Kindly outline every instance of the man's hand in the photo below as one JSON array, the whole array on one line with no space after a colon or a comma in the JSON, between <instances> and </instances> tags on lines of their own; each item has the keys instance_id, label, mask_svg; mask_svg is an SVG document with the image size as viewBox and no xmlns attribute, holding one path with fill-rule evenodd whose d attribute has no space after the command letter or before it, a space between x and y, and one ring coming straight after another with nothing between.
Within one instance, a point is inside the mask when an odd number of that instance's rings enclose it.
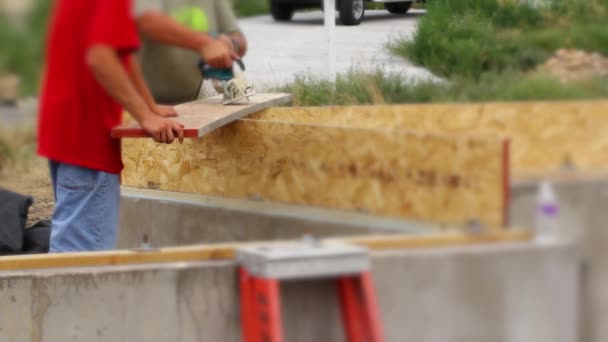
<instances>
[{"instance_id":1,"label":"man's hand","mask_svg":"<svg viewBox=\"0 0 608 342\"><path fill-rule=\"evenodd\" d=\"M236 48L234 45L233 41L229 36L225 34L221 34L217 39L226 45L226 47L230 50L228 51L232 51L236 52Z\"/></svg>"},{"instance_id":2,"label":"man's hand","mask_svg":"<svg viewBox=\"0 0 608 342\"><path fill-rule=\"evenodd\" d=\"M205 43L200 50L200 54L205 63L215 68L220 68L224 69L231 68L233 59L238 58L235 52L230 50L230 48L225 43L218 39L212 39Z\"/></svg>"},{"instance_id":3,"label":"man's hand","mask_svg":"<svg viewBox=\"0 0 608 342\"><path fill-rule=\"evenodd\" d=\"M152 136L155 142L170 144L177 138L182 144L184 137L184 125L170 119L161 117L158 115L149 115L140 123L145 131Z\"/></svg>"},{"instance_id":4,"label":"man's hand","mask_svg":"<svg viewBox=\"0 0 608 342\"><path fill-rule=\"evenodd\" d=\"M162 117L176 117L179 115L176 111L173 106L160 105L156 105L154 111L155 114Z\"/></svg>"}]
</instances>

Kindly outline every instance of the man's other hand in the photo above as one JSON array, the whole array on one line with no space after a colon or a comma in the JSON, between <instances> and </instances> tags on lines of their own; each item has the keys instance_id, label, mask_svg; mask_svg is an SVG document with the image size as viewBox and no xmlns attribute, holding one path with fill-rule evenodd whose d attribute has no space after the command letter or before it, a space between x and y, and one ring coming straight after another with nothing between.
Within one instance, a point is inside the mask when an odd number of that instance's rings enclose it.
<instances>
[{"instance_id":1,"label":"man's other hand","mask_svg":"<svg viewBox=\"0 0 608 342\"><path fill-rule=\"evenodd\" d=\"M179 115L178 114L173 106L160 105L156 105L154 111L155 114L162 117L176 117Z\"/></svg>"},{"instance_id":2,"label":"man's other hand","mask_svg":"<svg viewBox=\"0 0 608 342\"><path fill-rule=\"evenodd\" d=\"M205 63L215 68L227 69L232 67L232 62L234 58L235 54L225 43L217 39L212 39L205 43L200 50L200 54Z\"/></svg>"}]
</instances>

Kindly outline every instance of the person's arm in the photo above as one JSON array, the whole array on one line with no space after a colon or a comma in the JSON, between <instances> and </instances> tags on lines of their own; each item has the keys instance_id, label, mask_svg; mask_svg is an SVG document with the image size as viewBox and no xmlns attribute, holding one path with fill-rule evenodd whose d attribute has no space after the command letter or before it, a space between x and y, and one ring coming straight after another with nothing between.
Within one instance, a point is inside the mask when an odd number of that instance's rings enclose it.
<instances>
[{"instance_id":1,"label":"person's arm","mask_svg":"<svg viewBox=\"0 0 608 342\"><path fill-rule=\"evenodd\" d=\"M112 48L106 45L100 44L95 44L89 47L86 57L86 62L96 79L108 94L124 107L156 141L162 143L172 143L176 137L182 142L184 137L183 126L179 123L157 115L152 112L146 102L140 95L130 79L119 58L116 51Z\"/></svg>"},{"instance_id":2,"label":"person's arm","mask_svg":"<svg viewBox=\"0 0 608 342\"><path fill-rule=\"evenodd\" d=\"M159 11L150 10L142 12L136 19L139 31L148 37L153 40L160 43L180 47L198 52L208 65L218 68L228 68L232 66L232 59L238 57L236 54L230 52L226 45L206 34L192 30Z\"/></svg>"},{"instance_id":3,"label":"person's arm","mask_svg":"<svg viewBox=\"0 0 608 342\"><path fill-rule=\"evenodd\" d=\"M238 56L240 58L244 57L247 52L248 48L247 41L243 33L238 31L220 35L219 39L226 43Z\"/></svg>"},{"instance_id":4,"label":"person's arm","mask_svg":"<svg viewBox=\"0 0 608 342\"><path fill-rule=\"evenodd\" d=\"M237 19L230 1L219 0L215 0L216 12L217 18L216 18L220 32L225 33L221 36L227 38L226 40L241 59L247 53L247 41L244 35L239 28Z\"/></svg>"},{"instance_id":5,"label":"person's arm","mask_svg":"<svg viewBox=\"0 0 608 342\"><path fill-rule=\"evenodd\" d=\"M130 56L130 73L129 75L132 82L139 95L143 98L149 109L156 114L165 117L174 117L178 115L174 108L171 106L158 105L155 101L153 96L149 88L146 83L143 75L138 61L134 56Z\"/></svg>"}]
</instances>

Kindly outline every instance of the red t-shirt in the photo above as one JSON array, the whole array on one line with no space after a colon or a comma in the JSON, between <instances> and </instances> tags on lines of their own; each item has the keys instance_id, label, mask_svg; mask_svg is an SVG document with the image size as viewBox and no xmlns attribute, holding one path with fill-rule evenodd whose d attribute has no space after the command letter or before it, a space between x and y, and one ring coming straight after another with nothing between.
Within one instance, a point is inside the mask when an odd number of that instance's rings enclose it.
<instances>
[{"instance_id":1,"label":"red t-shirt","mask_svg":"<svg viewBox=\"0 0 608 342\"><path fill-rule=\"evenodd\" d=\"M122 108L102 87L95 79L86 62L86 53L91 46L99 44L109 46L117 51L126 70L129 57L140 45L133 15L131 0L57 0L47 42L47 55L44 81L41 96L38 132L38 154L55 161L76 165L110 173L119 173L123 167L120 150L120 140L111 138L111 129L120 123Z\"/></svg>"}]
</instances>

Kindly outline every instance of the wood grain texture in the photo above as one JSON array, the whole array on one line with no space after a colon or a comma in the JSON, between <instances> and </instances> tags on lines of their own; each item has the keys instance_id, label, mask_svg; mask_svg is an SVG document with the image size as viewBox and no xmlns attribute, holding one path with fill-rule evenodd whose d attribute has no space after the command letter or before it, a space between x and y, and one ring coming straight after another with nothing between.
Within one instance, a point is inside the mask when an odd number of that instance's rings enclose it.
<instances>
[{"instance_id":1,"label":"wood grain texture","mask_svg":"<svg viewBox=\"0 0 608 342\"><path fill-rule=\"evenodd\" d=\"M97 267L121 265L132 265L223 260L234 260L236 249L240 247L269 243L260 242L245 244L241 243L209 245L167 248L142 252L136 251L116 251L54 254L0 257L0 271L20 271L38 269L88 267ZM412 235L370 236L335 239L327 239L329 241L353 244L368 248L373 251L429 248L496 243L508 243L529 241L532 237L529 230L505 230L476 235L470 235L462 233L456 233L429 235Z\"/></svg>"},{"instance_id":2,"label":"wood grain texture","mask_svg":"<svg viewBox=\"0 0 608 342\"><path fill-rule=\"evenodd\" d=\"M505 164L505 139L494 137L479 137L392 131L330 126L291 124L276 122L241 120L199 139L189 139L182 144L160 145L148 139L123 139L123 184L127 186L237 198L261 199L300 205L367 212L372 214L455 224L461 224L475 218L492 227L503 226L505 202L504 192L508 169Z\"/></svg>"},{"instance_id":3,"label":"wood grain texture","mask_svg":"<svg viewBox=\"0 0 608 342\"><path fill-rule=\"evenodd\" d=\"M354 127L392 129L465 134L477 133L507 136L511 138L513 177L532 172L548 172L557 170L569 165L582 170L603 169L608 167L608 100L588 101L522 102L455 104L433 104L413 105L291 108L276 108L258 113L250 118L296 123L308 123L349 126Z\"/></svg>"},{"instance_id":4,"label":"wood grain texture","mask_svg":"<svg viewBox=\"0 0 608 342\"><path fill-rule=\"evenodd\" d=\"M202 136L233 121L267 108L291 102L292 96L288 94L258 94L251 97L249 103L241 105L222 105L222 96L218 96L203 100L182 104L174 107L179 115L175 120L183 124L185 128L185 136L189 138L197 138ZM141 128L137 122L131 121L113 129L112 132L112 137L117 138L123 138L127 137L136 138L146 138L150 136Z\"/></svg>"}]
</instances>

